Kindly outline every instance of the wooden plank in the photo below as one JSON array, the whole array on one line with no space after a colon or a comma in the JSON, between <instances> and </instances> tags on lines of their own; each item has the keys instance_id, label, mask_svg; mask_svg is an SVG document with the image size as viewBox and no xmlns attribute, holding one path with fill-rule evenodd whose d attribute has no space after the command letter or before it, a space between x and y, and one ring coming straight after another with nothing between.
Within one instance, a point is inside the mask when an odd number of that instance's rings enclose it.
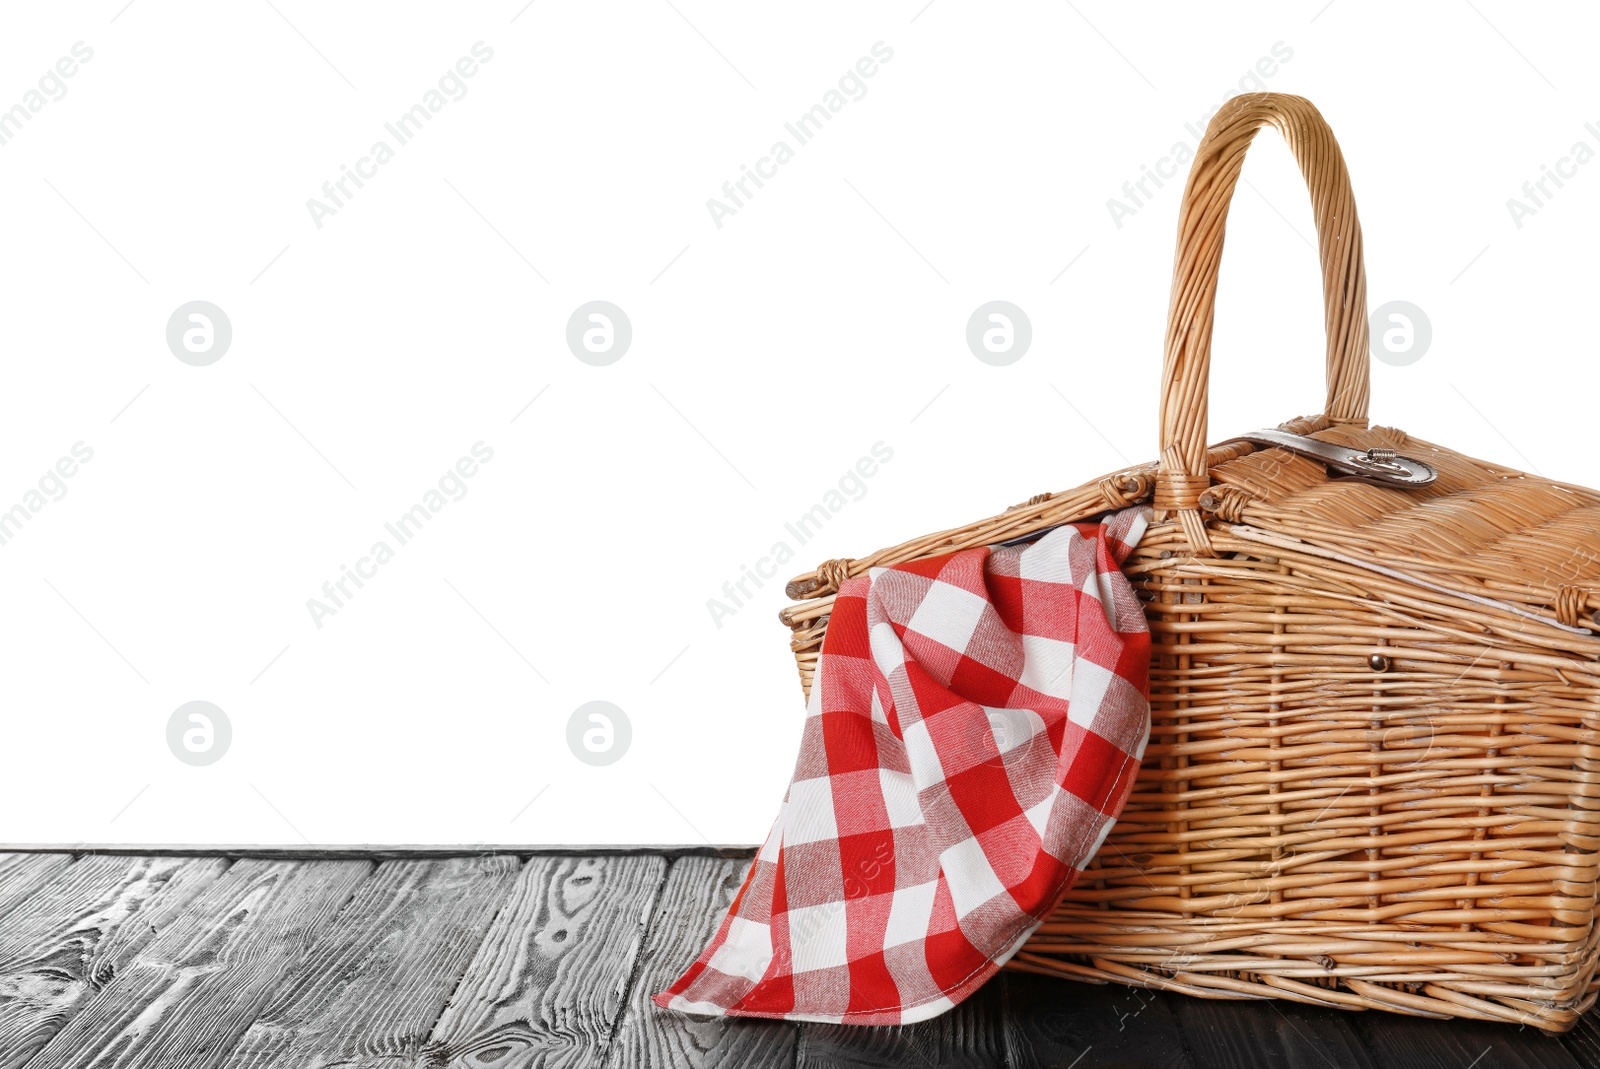
<instances>
[{"instance_id":1,"label":"wooden plank","mask_svg":"<svg viewBox=\"0 0 1600 1069\"><path fill-rule=\"evenodd\" d=\"M278 862L241 860L201 893L142 950L27 1064L27 1069L210 1069L220 1063L255 1018L285 973L305 956L314 939L326 929L357 886L370 875L373 866L366 862Z\"/></svg>"},{"instance_id":2,"label":"wooden plank","mask_svg":"<svg viewBox=\"0 0 1600 1069\"><path fill-rule=\"evenodd\" d=\"M752 859L759 848L754 845L727 845L693 844L671 845L607 845L445 844L264 845L260 844L186 845L162 844L0 844L0 850L28 854L59 853L70 856L81 853L138 856L222 857L231 859L262 858L281 860L376 860L469 857L504 854L524 858L539 855L574 856L648 855L673 859L686 856Z\"/></svg>"},{"instance_id":3,"label":"wooden plank","mask_svg":"<svg viewBox=\"0 0 1600 1069\"><path fill-rule=\"evenodd\" d=\"M1545 1035L1534 1028L1502 1023L1460 1019L1440 1020L1369 1010L1356 1015L1356 1027L1374 1061L1384 1069L1460 1069L1469 1065L1476 1069L1573 1069L1597 1064L1593 1061L1574 1057L1559 1039Z\"/></svg>"},{"instance_id":4,"label":"wooden plank","mask_svg":"<svg viewBox=\"0 0 1600 1069\"><path fill-rule=\"evenodd\" d=\"M640 965L628 996L628 1005L606 1064L621 1069L728 1069L750 1066L782 1068L793 1064L797 1030L790 1023L756 1019L696 1018L658 1008L650 998L673 982L698 956L715 931L750 865L746 860L688 857L672 862L651 923Z\"/></svg>"},{"instance_id":5,"label":"wooden plank","mask_svg":"<svg viewBox=\"0 0 1600 1069\"><path fill-rule=\"evenodd\" d=\"M95 947L96 973L109 980L124 969L148 945L170 926L187 913L193 902L226 873L230 866L226 859L182 859L179 867L160 889L141 903L136 914L123 923L111 927ZM126 865L129 858L108 859ZM158 864L162 859L143 859Z\"/></svg>"},{"instance_id":6,"label":"wooden plank","mask_svg":"<svg viewBox=\"0 0 1600 1069\"><path fill-rule=\"evenodd\" d=\"M609 1047L667 866L665 858L637 855L581 858L538 856L527 862L433 1033L433 1057L438 1061L510 1069L514 1066L587 1066L598 1064Z\"/></svg>"},{"instance_id":7,"label":"wooden plank","mask_svg":"<svg viewBox=\"0 0 1600 1069\"><path fill-rule=\"evenodd\" d=\"M989 1069L1006 1064L1003 1018L1004 1002L1001 986L989 982L957 1007L931 1020L903 1026L879 1027L801 1024L796 1069L896 1069L907 1065L932 1069Z\"/></svg>"},{"instance_id":8,"label":"wooden plank","mask_svg":"<svg viewBox=\"0 0 1600 1069\"><path fill-rule=\"evenodd\" d=\"M149 914L139 914L166 891L171 893L170 907L160 915L168 916L219 874L226 864L215 859L82 858L59 868L24 901L12 906L0 924L0 1069L20 1067L60 1029L84 1003L113 978L126 957L142 947L154 933Z\"/></svg>"},{"instance_id":9,"label":"wooden plank","mask_svg":"<svg viewBox=\"0 0 1600 1069\"><path fill-rule=\"evenodd\" d=\"M1283 1000L1233 1000L1179 996L1170 1001L1195 1069L1326 1069L1331 1065L1344 1069L1378 1069L1350 1020L1353 1012L1320 1008Z\"/></svg>"},{"instance_id":10,"label":"wooden plank","mask_svg":"<svg viewBox=\"0 0 1600 1069\"><path fill-rule=\"evenodd\" d=\"M1560 1037L1560 1041L1582 1066L1600 1066L1600 1010L1592 1009L1581 1016L1572 1030Z\"/></svg>"},{"instance_id":11,"label":"wooden plank","mask_svg":"<svg viewBox=\"0 0 1600 1069\"><path fill-rule=\"evenodd\" d=\"M1023 1069L1107 1065L1204 1067L1307 1066L1567 1069L1600 1063L1600 1017L1589 1015L1564 1038L1489 1022L1428 1020L1377 1012L1350 1014L1277 1001L1214 1001L1008 972L944 1018L900 1029L847 1028L737 1019L698 1019L661 1011L648 1000L698 955L742 879L745 862L687 855L671 862L647 853L536 857L520 870L517 856L411 859L374 866L362 861L226 860L0 852L0 1069L125 1069L311 1066L478 1069L600 1064L662 1067L1008 1065Z\"/></svg>"},{"instance_id":12,"label":"wooden plank","mask_svg":"<svg viewBox=\"0 0 1600 1069\"><path fill-rule=\"evenodd\" d=\"M431 1057L428 1038L521 867L514 857L392 861L381 864L283 982L222 1064L232 1069L263 1069L267 1067L405 1065Z\"/></svg>"},{"instance_id":13,"label":"wooden plank","mask_svg":"<svg viewBox=\"0 0 1600 1069\"><path fill-rule=\"evenodd\" d=\"M1115 1065L1138 1066L1147 1069L1188 1069L1191 1065L1171 1003L1177 997L1166 992L1123 985L1083 983L1026 972L1008 970L990 984L1004 984L1004 1033L1010 1066L1020 1069L1040 1069L1069 1066L1081 1059L1081 1066Z\"/></svg>"},{"instance_id":14,"label":"wooden plank","mask_svg":"<svg viewBox=\"0 0 1600 1069\"><path fill-rule=\"evenodd\" d=\"M35 854L26 852L0 853L0 920L11 909L34 893L35 890L53 878L72 861L72 855L63 853Z\"/></svg>"}]
</instances>

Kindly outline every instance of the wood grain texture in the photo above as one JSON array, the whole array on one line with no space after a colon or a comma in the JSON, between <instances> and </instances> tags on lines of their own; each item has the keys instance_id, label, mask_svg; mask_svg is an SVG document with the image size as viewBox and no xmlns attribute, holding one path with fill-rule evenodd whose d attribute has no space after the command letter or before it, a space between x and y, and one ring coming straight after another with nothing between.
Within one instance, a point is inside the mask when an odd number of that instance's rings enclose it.
<instances>
[{"instance_id":1,"label":"wood grain texture","mask_svg":"<svg viewBox=\"0 0 1600 1069\"><path fill-rule=\"evenodd\" d=\"M1236 1000L1177 996L1171 1003L1195 1069L1330 1069L1379 1069L1351 1024L1351 1013L1278 1000Z\"/></svg>"},{"instance_id":2,"label":"wood grain texture","mask_svg":"<svg viewBox=\"0 0 1600 1069\"><path fill-rule=\"evenodd\" d=\"M1600 1066L1600 1014L1592 1010L1582 1016L1572 1031L1560 1037L1561 1043L1581 1066Z\"/></svg>"},{"instance_id":3,"label":"wood grain texture","mask_svg":"<svg viewBox=\"0 0 1600 1069\"><path fill-rule=\"evenodd\" d=\"M123 970L139 952L187 914L193 902L226 873L230 863L221 858L197 858L184 861L155 893L142 900L136 913L125 922L109 927L94 948L100 970L112 976ZM101 862L109 866L127 866L129 858L101 858Z\"/></svg>"},{"instance_id":4,"label":"wood grain texture","mask_svg":"<svg viewBox=\"0 0 1600 1069\"><path fill-rule=\"evenodd\" d=\"M306 955L314 939L326 929L357 886L371 874L369 862L273 862L240 860L192 901L55 1035L54 1039L29 1062L26 1069L212 1069L222 1061L287 974Z\"/></svg>"},{"instance_id":5,"label":"wood grain texture","mask_svg":"<svg viewBox=\"0 0 1600 1069\"><path fill-rule=\"evenodd\" d=\"M531 1069L536 1066L720 1067L1008 1066L1017 1069L1308 1067L1312 1069L1569 1069L1600 1064L1600 1016L1586 1015L1572 1032L1554 1039L1534 1029L1465 1020L1436 1021L1378 1012L1350 1014L1276 1001L1217 1001L1008 971L947 1016L905 1028L846 1028L739 1019L701 1019L659 1010L648 1000L699 954L743 878L745 861L639 853L579 859L569 855L411 860L388 862L34 855L26 863L0 855L0 1069Z\"/></svg>"},{"instance_id":6,"label":"wood grain texture","mask_svg":"<svg viewBox=\"0 0 1600 1069\"><path fill-rule=\"evenodd\" d=\"M1535 1028L1496 1023L1465 1020L1442 1021L1390 1013L1372 1012L1355 1015L1354 1024L1372 1058L1383 1069L1462 1069L1470 1065L1475 1069L1573 1069L1600 1064L1597 1060L1575 1057L1562 1038L1549 1037Z\"/></svg>"},{"instance_id":7,"label":"wood grain texture","mask_svg":"<svg viewBox=\"0 0 1600 1069\"><path fill-rule=\"evenodd\" d=\"M600 1062L611 1042L667 867L666 859L654 856L569 857L537 856L524 867L433 1033L433 1058L453 1066L504 1069L590 1066Z\"/></svg>"},{"instance_id":8,"label":"wood grain texture","mask_svg":"<svg viewBox=\"0 0 1600 1069\"><path fill-rule=\"evenodd\" d=\"M796 1069L889 1069L914 1066L930 1069L990 1069L1006 1064L1002 1021L1003 997L999 986L990 982L951 1011L930 1020L904 1026L884 1027L801 1024Z\"/></svg>"},{"instance_id":9,"label":"wood grain texture","mask_svg":"<svg viewBox=\"0 0 1600 1069\"><path fill-rule=\"evenodd\" d=\"M223 1063L230 1069L334 1069L421 1067L432 1061L428 1038L521 866L514 857L497 857L385 862L356 889L356 894L281 985Z\"/></svg>"},{"instance_id":10,"label":"wood grain texture","mask_svg":"<svg viewBox=\"0 0 1600 1069\"><path fill-rule=\"evenodd\" d=\"M27 898L37 889L52 879L73 860L70 854L35 855L26 853L2 853L0 857L0 921L8 911Z\"/></svg>"},{"instance_id":11,"label":"wood grain texture","mask_svg":"<svg viewBox=\"0 0 1600 1069\"><path fill-rule=\"evenodd\" d=\"M1005 972L990 984L1001 984L1004 998L1003 1024L1008 1064L1016 1069L1059 1069L1076 1064L1082 1069L1099 1066L1145 1069L1191 1069L1171 1003L1176 996L1161 991L1120 985L1083 983L1021 972Z\"/></svg>"},{"instance_id":12,"label":"wood grain texture","mask_svg":"<svg viewBox=\"0 0 1600 1069\"><path fill-rule=\"evenodd\" d=\"M64 866L53 866L50 877L0 919L0 1069L16 1069L42 1048L82 1005L115 976L125 957L137 951L154 933L149 914L139 915L168 890L177 909L221 872L225 864L218 860L84 857Z\"/></svg>"},{"instance_id":13,"label":"wood grain texture","mask_svg":"<svg viewBox=\"0 0 1600 1069\"><path fill-rule=\"evenodd\" d=\"M741 1069L745 1067L780 1069L793 1064L796 1035L795 1026L784 1022L748 1019L696 1018L658 1008L650 997L671 984L698 956L715 931L750 865L746 860L688 857L674 861L667 875L647 937L645 949L628 998L627 1008L606 1064L621 1069Z\"/></svg>"},{"instance_id":14,"label":"wood grain texture","mask_svg":"<svg viewBox=\"0 0 1600 1069\"><path fill-rule=\"evenodd\" d=\"M650 855L673 859L682 856L753 858L759 847L750 845L674 844L633 845L617 844L528 846L515 844L216 844L194 845L152 844L24 844L0 843L0 855L7 853L60 856L64 860L79 853L151 856L222 857L234 860L249 858L277 860L412 860L426 858L477 857L493 854L503 854L526 859L532 856L594 857L621 855Z\"/></svg>"}]
</instances>

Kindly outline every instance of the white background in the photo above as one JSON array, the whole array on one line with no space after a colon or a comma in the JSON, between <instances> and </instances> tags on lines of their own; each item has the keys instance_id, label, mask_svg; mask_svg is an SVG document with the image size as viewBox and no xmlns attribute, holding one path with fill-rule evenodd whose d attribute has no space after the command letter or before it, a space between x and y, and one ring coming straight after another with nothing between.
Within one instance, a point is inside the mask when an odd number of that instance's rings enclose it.
<instances>
[{"instance_id":1,"label":"white background","mask_svg":"<svg viewBox=\"0 0 1600 1069\"><path fill-rule=\"evenodd\" d=\"M1181 177L1116 226L1106 203L1195 129L1278 42L1293 53L1263 84L1313 99L1341 138L1365 223L1370 303L1413 301L1432 320L1432 348L1412 366L1374 365L1374 420L1459 449L1574 482L1600 484L1594 441L1597 164L1587 165L1519 228L1506 205L1600 120L1595 17L1574 4L1313 2L1195 7L1101 2L746 5L703 0L405 5L110 2L11 8L0 44L0 107L11 107L79 40L94 56L0 151L4 389L0 391L0 510L14 505L79 440L95 455L0 551L0 647L4 652L0 842L757 842L765 833L791 772L804 709L779 612L783 580L829 557L855 556L1155 457L1156 392ZM1320 410L1323 341L1310 207L1289 154L1270 132L1251 156L1231 216L1216 338L1212 439ZM479 440L495 455L427 528L318 629L306 604ZM481 40L494 58L320 230L305 206ZM880 440L894 456L756 598L715 626L708 605ZM893 59L720 230L707 205L881 41ZM583 765L566 747L567 718L589 700L614 701L632 721L632 748L609 767ZM617 364L588 367L565 347L567 317L596 298L626 309L635 339ZM981 364L964 344L968 316L998 298L1030 315L1033 347L1011 367ZM232 348L207 368L179 363L164 340L171 312L197 298L226 310ZM226 710L234 739L222 760L192 768L167 750L168 716L197 698Z\"/></svg>"}]
</instances>

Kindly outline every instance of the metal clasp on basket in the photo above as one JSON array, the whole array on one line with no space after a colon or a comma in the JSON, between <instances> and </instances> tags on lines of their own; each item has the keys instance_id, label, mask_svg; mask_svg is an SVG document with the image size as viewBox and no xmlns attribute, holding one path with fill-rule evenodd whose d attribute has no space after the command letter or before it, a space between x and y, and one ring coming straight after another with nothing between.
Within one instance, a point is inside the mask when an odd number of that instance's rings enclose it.
<instances>
[{"instance_id":1,"label":"metal clasp on basket","mask_svg":"<svg viewBox=\"0 0 1600 1069\"><path fill-rule=\"evenodd\" d=\"M1413 474L1405 465L1397 462L1397 452L1390 448L1374 447L1361 454L1354 454L1349 457L1349 462L1360 467L1369 467L1376 471L1397 475L1405 478Z\"/></svg>"},{"instance_id":2,"label":"metal clasp on basket","mask_svg":"<svg viewBox=\"0 0 1600 1069\"><path fill-rule=\"evenodd\" d=\"M1402 455L1392 448L1372 447L1364 449L1336 444L1278 429L1266 429L1238 436L1229 441L1245 441L1256 445L1280 448L1322 463L1333 472L1398 488L1419 488L1429 486L1437 481L1438 473L1431 465L1412 457Z\"/></svg>"}]
</instances>

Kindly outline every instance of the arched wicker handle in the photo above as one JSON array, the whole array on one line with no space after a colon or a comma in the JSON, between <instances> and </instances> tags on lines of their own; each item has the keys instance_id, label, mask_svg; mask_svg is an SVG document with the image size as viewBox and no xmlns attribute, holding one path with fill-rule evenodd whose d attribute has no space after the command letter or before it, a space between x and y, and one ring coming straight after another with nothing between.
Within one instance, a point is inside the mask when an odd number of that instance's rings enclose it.
<instances>
[{"instance_id":1,"label":"arched wicker handle","mask_svg":"<svg viewBox=\"0 0 1600 1069\"><path fill-rule=\"evenodd\" d=\"M1278 130L1292 151L1307 183L1317 228L1324 290L1327 346L1327 416L1329 422L1366 425L1369 396L1368 331L1362 237L1348 174L1332 130L1309 100L1285 94L1257 93L1234 97L1218 111L1196 153L1182 202L1163 372L1160 418L1161 457L1155 495L1156 508L1177 513L1195 550L1209 556L1211 549L1198 508L1200 496L1210 485L1207 462L1209 372L1215 300L1227 213L1247 151L1258 130L1267 125Z\"/></svg>"}]
</instances>

